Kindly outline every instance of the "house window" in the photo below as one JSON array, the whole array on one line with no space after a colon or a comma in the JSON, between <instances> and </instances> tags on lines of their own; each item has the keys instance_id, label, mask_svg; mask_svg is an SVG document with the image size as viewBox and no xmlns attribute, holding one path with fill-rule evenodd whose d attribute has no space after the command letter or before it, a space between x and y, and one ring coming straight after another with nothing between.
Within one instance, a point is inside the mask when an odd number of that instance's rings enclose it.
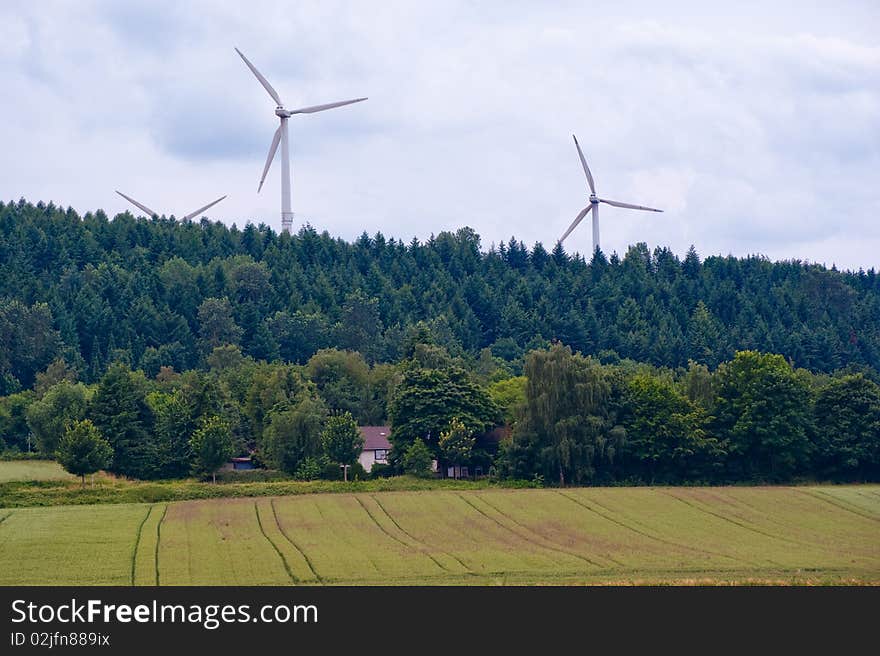
<instances>
[{"instance_id":1,"label":"house window","mask_svg":"<svg viewBox=\"0 0 880 656\"><path fill-rule=\"evenodd\" d=\"M383 462L387 460L387 449L378 449L374 451L374 455L375 461L379 462Z\"/></svg>"}]
</instances>

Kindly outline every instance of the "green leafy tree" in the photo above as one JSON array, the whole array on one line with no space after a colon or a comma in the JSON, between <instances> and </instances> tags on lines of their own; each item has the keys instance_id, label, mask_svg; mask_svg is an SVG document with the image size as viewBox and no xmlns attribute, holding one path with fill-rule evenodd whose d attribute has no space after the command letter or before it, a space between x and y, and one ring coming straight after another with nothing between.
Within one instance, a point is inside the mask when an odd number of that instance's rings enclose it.
<instances>
[{"instance_id":1,"label":"green leafy tree","mask_svg":"<svg viewBox=\"0 0 880 656\"><path fill-rule=\"evenodd\" d=\"M234 455L234 443L229 424L219 417L208 417L193 434L190 440L190 445L193 455L193 473L200 476L211 474L213 483L216 483L216 471Z\"/></svg>"},{"instance_id":2,"label":"green leafy tree","mask_svg":"<svg viewBox=\"0 0 880 656\"><path fill-rule=\"evenodd\" d=\"M469 463L476 440L475 436L468 429L458 418L454 417L450 422L449 427L440 434L439 441L440 451L445 461L453 465L457 472L458 467Z\"/></svg>"},{"instance_id":3,"label":"green leafy tree","mask_svg":"<svg viewBox=\"0 0 880 656\"><path fill-rule=\"evenodd\" d=\"M34 392L26 391L13 394L0 398L0 443L0 449L11 449L21 451L27 451L31 450L30 438L31 432L27 419L27 410L35 400Z\"/></svg>"},{"instance_id":4,"label":"green leafy tree","mask_svg":"<svg viewBox=\"0 0 880 656\"><path fill-rule=\"evenodd\" d=\"M360 353L333 349L324 349L315 354L307 363L306 372L310 380L314 382L329 409L336 411L348 412L362 421L370 400L370 369Z\"/></svg>"},{"instance_id":5,"label":"green leafy tree","mask_svg":"<svg viewBox=\"0 0 880 656\"><path fill-rule=\"evenodd\" d=\"M626 431L626 444L624 449L625 473L638 475L649 483L660 482L672 483L690 479L704 480L718 475L723 465L724 452L723 445L707 434L708 415L703 410L678 393L671 382L647 373L634 375L628 382L625 392L623 424Z\"/></svg>"},{"instance_id":6,"label":"green leafy tree","mask_svg":"<svg viewBox=\"0 0 880 656\"><path fill-rule=\"evenodd\" d=\"M270 414L267 428L263 432L262 450L268 463L273 467L291 474L296 474L299 467L308 458L317 459L321 452L321 434L323 430L327 411L321 404L310 399L304 399L294 407Z\"/></svg>"},{"instance_id":7,"label":"green leafy tree","mask_svg":"<svg viewBox=\"0 0 880 656\"><path fill-rule=\"evenodd\" d=\"M85 476L96 472L108 466L111 461L113 453L111 445L100 433L96 426L90 420L76 421L69 425L58 444L56 456L60 464L70 473L81 477L83 487L85 487Z\"/></svg>"},{"instance_id":8,"label":"green leafy tree","mask_svg":"<svg viewBox=\"0 0 880 656\"><path fill-rule=\"evenodd\" d=\"M513 424L519 410L525 402L527 378L524 376L518 376L497 381L489 385L488 392L494 403L502 410L504 421L508 424Z\"/></svg>"},{"instance_id":9,"label":"green leafy tree","mask_svg":"<svg viewBox=\"0 0 880 656\"><path fill-rule=\"evenodd\" d=\"M321 441L324 455L333 463L337 463L343 468L344 480L348 481L348 467L356 463L363 449L364 439L360 432L356 423L350 413L346 413L330 416L321 435Z\"/></svg>"},{"instance_id":10,"label":"green leafy tree","mask_svg":"<svg viewBox=\"0 0 880 656\"><path fill-rule=\"evenodd\" d=\"M782 356L751 351L739 351L733 360L719 367L717 374L719 380L714 427L719 437L727 440L729 447L728 467L736 478L784 480L804 470L808 464L812 448L807 434L811 417L811 396L806 382L797 375Z\"/></svg>"},{"instance_id":11,"label":"green leafy tree","mask_svg":"<svg viewBox=\"0 0 880 656\"><path fill-rule=\"evenodd\" d=\"M591 481L610 466L623 443L624 433L611 414L611 382L600 364L593 359L573 354L569 347L556 343L547 351L532 351L526 358L525 373L527 378L525 406L505 452L507 460L503 467L514 476L528 478L537 475L547 480L556 480L563 486L568 482L581 483Z\"/></svg>"},{"instance_id":12,"label":"green leafy tree","mask_svg":"<svg viewBox=\"0 0 880 656\"><path fill-rule=\"evenodd\" d=\"M492 428L501 420L500 411L485 390L470 379L465 371L455 366L444 369L428 369L416 368L407 370L398 386L390 408L392 427L391 441L397 453L403 453L415 439L422 439L434 455L439 455L438 441L441 433L447 428L453 418L457 418L471 434L480 433Z\"/></svg>"},{"instance_id":13,"label":"green leafy tree","mask_svg":"<svg viewBox=\"0 0 880 656\"><path fill-rule=\"evenodd\" d=\"M85 417L90 391L85 385L64 380L49 388L40 400L34 402L27 408L27 422L36 439L39 450L48 455L54 454L65 431L70 424Z\"/></svg>"},{"instance_id":14,"label":"green leafy tree","mask_svg":"<svg viewBox=\"0 0 880 656\"><path fill-rule=\"evenodd\" d=\"M407 446L403 454L401 461L402 468L405 473L422 478L430 477L432 474L432 467L433 455L428 447L423 440L418 438Z\"/></svg>"},{"instance_id":15,"label":"green leafy tree","mask_svg":"<svg viewBox=\"0 0 880 656\"><path fill-rule=\"evenodd\" d=\"M34 386L34 390L38 396L42 396L53 386L63 381L67 381L73 383L77 382L77 374L76 370L72 368L61 358L57 358L42 372L36 374L36 380Z\"/></svg>"},{"instance_id":16,"label":"green leafy tree","mask_svg":"<svg viewBox=\"0 0 880 656\"><path fill-rule=\"evenodd\" d=\"M256 440L261 440L271 414L291 409L314 392L313 388L294 367L288 365L260 363L249 372L249 378L242 405L242 411L248 420Z\"/></svg>"},{"instance_id":17,"label":"green leafy tree","mask_svg":"<svg viewBox=\"0 0 880 656\"><path fill-rule=\"evenodd\" d=\"M688 363L688 368L683 378L682 385L684 393L690 401L697 404L709 412L714 408L715 394L713 376L706 365L697 363L691 360Z\"/></svg>"},{"instance_id":18,"label":"green leafy tree","mask_svg":"<svg viewBox=\"0 0 880 656\"><path fill-rule=\"evenodd\" d=\"M834 379L819 391L814 408L815 430L818 448L818 464L823 473L834 477L861 480L876 480L880 475L880 387L861 373Z\"/></svg>"}]
</instances>

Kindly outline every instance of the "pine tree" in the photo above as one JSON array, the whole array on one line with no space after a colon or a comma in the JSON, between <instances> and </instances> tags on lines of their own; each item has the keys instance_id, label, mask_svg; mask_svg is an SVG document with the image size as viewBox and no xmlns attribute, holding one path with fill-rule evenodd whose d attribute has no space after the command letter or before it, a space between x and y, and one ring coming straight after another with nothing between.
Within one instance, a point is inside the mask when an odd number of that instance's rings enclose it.
<instances>
[{"instance_id":1,"label":"pine tree","mask_svg":"<svg viewBox=\"0 0 880 656\"><path fill-rule=\"evenodd\" d=\"M113 449L113 459L108 469L113 473L135 478L148 479L157 475L160 468L157 460L158 450L153 429L153 415L146 401L144 381L123 364L117 363L110 366L98 385L89 405L88 415L100 432L107 437Z\"/></svg>"}]
</instances>

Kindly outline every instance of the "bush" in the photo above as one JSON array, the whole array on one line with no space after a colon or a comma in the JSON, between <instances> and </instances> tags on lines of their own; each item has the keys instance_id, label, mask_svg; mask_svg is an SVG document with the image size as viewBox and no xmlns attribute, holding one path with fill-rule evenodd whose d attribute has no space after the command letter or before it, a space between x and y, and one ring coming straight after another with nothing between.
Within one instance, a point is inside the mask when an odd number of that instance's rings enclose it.
<instances>
[{"instance_id":1,"label":"bush","mask_svg":"<svg viewBox=\"0 0 880 656\"><path fill-rule=\"evenodd\" d=\"M319 479L324 471L325 467L324 461L311 457L307 457L301 461L294 474L294 478L301 481L307 481Z\"/></svg>"},{"instance_id":2,"label":"bush","mask_svg":"<svg viewBox=\"0 0 880 656\"><path fill-rule=\"evenodd\" d=\"M237 470L222 470L217 472L216 478L218 483L248 483L269 482L288 481L293 480L293 477L287 473L276 470L269 469L253 468L255 469Z\"/></svg>"},{"instance_id":3,"label":"bush","mask_svg":"<svg viewBox=\"0 0 880 656\"><path fill-rule=\"evenodd\" d=\"M369 474L370 478L374 479L391 477L395 475L395 469L392 465L383 463L374 463Z\"/></svg>"},{"instance_id":4,"label":"bush","mask_svg":"<svg viewBox=\"0 0 880 656\"><path fill-rule=\"evenodd\" d=\"M405 451L402 460L403 470L407 473L420 478L426 478L432 476L432 463L433 457L427 445L418 437Z\"/></svg>"},{"instance_id":5,"label":"bush","mask_svg":"<svg viewBox=\"0 0 880 656\"><path fill-rule=\"evenodd\" d=\"M34 460L55 460L50 456L37 451L29 452L20 451L14 448L11 448L0 452L0 461Z\"/></svg>"},{"instance_id":6,"label":"bush","mask_svg":"<svg viewBox=\"0 0 880 656\"><path fill-rule=\"evenodd\" d=\"M337 463L327 462L321 474L321 478L325 480L342 481L344 477L342 467ZM349 465L348 474L349 481L358 480L365 480L371 477L359 462Z\"/></svg>"}]
</instances>

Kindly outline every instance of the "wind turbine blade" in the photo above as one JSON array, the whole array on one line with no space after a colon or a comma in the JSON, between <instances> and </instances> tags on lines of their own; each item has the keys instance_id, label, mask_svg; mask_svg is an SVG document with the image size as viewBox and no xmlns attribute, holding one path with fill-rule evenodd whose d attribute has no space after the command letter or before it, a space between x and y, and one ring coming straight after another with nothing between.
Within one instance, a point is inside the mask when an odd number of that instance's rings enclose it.
<instances>
[{"instance_id":1,"label":"wind turbine blade","mask_svg":"<svg viewBox=\"0 0 880 656\"><path fill-rule=\"evenodd\" d=\"M625 203L604 199L599 199L600 202L608 204L617 207L640 210L646 211L659 212L663 212L663 210L632 204Z\"/></svg>"},{"instance_id":2,"label":"wind turbine blade","mask_svg":"<svg viewBox=\"0 0 880 656\"><path fill-rule=\"evenodd\" d=\"M118 194L137 207L146 213L150 217L154 216L158 216L158 213L154 211L130 197L124 194L117 190L116 193Z\"/></svg>"},{"instance_id":3,"label":"wind turbine blade","mask_svg":"<svg viewBox=\"0 0 880 656\"><path fill-rule=\"evenodd\" d=\"M260 82L274 100L276 101L277 105L282 106L283 102L278 94L268 81L245 56L236 46L236 51Z\"/></svg>"},{"instance_id":4,"label":"wind turbine blade","mask_svg":"<svg viewBox=\"0 0 880 656\"><path fill-rule=\"evenodd\" d=\"M273 138L262 174L258 188L258 193L260 192L274 158L281 136L282 127L280 124L279 127L276 131Z\"/></svg>"},{"instance_id":5,"label":"wind turbine blade","mask_svg":"<svg viewBox=\"0 0 880 656\"><path fill-rule=\"evenodd\" d=\"M587 215L591 211L593 207L592 203L584 208L576 217L572 223L560 239L558 243L562 243L567 237Z\"/></svg>"},{"instance_id":6,"label":"wind turbine blade","mask_svg":"<svg viewBox=\"0 0 880 656\"><path fill-rule=\"evenodd\" d=\"M183 221L189 220L199 215L206 210L215 205L227 197L226 194L220 198L206 205L183 217Z\"/></svg>"},{"instance_id":7,"label":"wind turbine blade","mask_svg":"<svg viewBox=\"0 0 880 656\"><path fill-rule=\"evenodd\" d=\"M584 156L575 135L573 137L578 153L581 162L591 191L595 195L595 187L593 178L590 170L587 164Z\"/></svg>"},{"instance_id":8,"label":"wind turbine blade","mask_svg":"<svg viewBox=\"0 0 880 656\"><path fill-rule=\"evenodd\" d=\"M355 99L307 107L294 110L289 113L293 114L305 114L318 112L355 103L367 100L368 98L364 97Z\"/></svg>"}]
</instances>

